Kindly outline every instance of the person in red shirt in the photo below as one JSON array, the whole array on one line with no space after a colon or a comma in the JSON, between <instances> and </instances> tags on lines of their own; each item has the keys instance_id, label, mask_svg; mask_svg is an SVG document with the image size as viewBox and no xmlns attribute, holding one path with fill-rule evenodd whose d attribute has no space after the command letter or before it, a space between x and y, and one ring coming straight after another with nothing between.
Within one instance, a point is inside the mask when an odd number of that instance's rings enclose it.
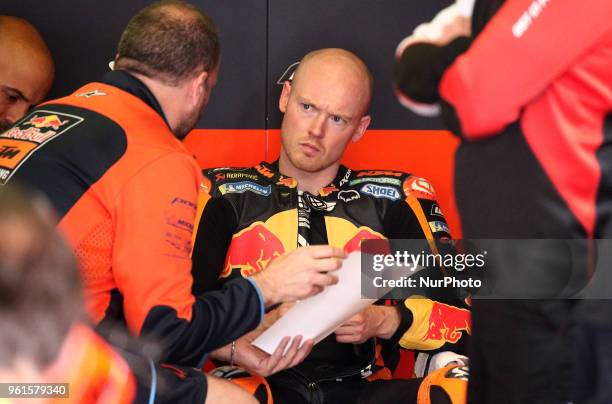
<instances>
[{"instance_id":1,"label":"person in red shirt","mask_svg":"<svg viewBox=\"0 0 612 404\"><path fill-rule=\"evenodd\" d=\"M410 46L400 50L396 78L400 96L420 104L439 104L446 123L463 140L456 154L455 188L465 238L564 239L578 240L608 238L612 235L612 170L609 163L612 156L612 70L612 2L601 0L585 3L541 0L490 1L477 0L472 18L471 37L451 35L430 39L414 38ZM473 300L474 329L469 401L477 403L504 402L585 402L608 402L612 396L608 381L612 362L612 307L608 300L550 300L545 297L565 297L592 276L593 250L585 258L575 255L565 262L564 272L550 263L550 256L533 268L531 281L526 286L539 282L538 287L560 293L546 296L541 300L483 301ZM603 260L604 249L599 249L599 262ZM582 280L572 284L575 275Z\"/></svg>"}]
</instances>

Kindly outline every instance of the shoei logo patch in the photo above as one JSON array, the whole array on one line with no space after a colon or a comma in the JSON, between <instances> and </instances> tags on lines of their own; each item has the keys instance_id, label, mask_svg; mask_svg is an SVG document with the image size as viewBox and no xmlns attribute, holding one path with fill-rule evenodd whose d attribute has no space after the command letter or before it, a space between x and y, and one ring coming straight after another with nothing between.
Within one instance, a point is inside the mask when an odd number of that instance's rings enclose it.
<instances>
[{"instance_id":1,"label":"shoei logo patch","mask_svg":"<svg viewBox=\"0 0 612 404\"><path fill-rule=\"evenodd\" d=\"M49 141L77 125L85 119L77 116L46 110L37 110L28 115L16 125L8 130L0 134L0 185L4 185L18 168L24 162L34 153Z\"/></svg>"},{"instance_id":2,"label":"shoei logo patch","mask_svg":"<svg viewBox=\"0 0 612 404\"><path fill-rule=\"evenodd\" d=\"M269 196L271 193L271 185L263 186L259 184L253 182L247 181L240 181L242 182L237 182L222 184L219 188L222 195L229 193L243 193L248 191L264 196Z\"/></svg>"},{"instance_id":3,"label":"shoei logo patch","mask_svg":"<svg viewBox=\"0 0 612 404\"><path fill-rule=\"evenodd\" d=\"M377 198L386 198L392 200L398 200L401 196L398 190L392 187L384 186L380 186L372 184L366 184L361 188L361 192L365 194L373 196Z\"/></svg>"}]
</instances>

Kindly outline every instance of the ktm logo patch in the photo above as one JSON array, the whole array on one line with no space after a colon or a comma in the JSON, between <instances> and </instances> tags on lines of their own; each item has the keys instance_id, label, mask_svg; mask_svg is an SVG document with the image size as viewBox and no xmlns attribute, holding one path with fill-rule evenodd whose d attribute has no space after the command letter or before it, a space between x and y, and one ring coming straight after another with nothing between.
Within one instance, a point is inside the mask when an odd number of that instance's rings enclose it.
<instances>
[{"instance_id":1,"label":"ktm logo patch","mask_svg":"<svg viewBox=\"0 0 612 404\"><path fill-rule=\"evenodd\" d=\"M274 173L269 169L261 164L258 165L254 167L256 171L257 171L262 175L267 178L271 178L274 177Z\"/></svg>"}]
</instances>

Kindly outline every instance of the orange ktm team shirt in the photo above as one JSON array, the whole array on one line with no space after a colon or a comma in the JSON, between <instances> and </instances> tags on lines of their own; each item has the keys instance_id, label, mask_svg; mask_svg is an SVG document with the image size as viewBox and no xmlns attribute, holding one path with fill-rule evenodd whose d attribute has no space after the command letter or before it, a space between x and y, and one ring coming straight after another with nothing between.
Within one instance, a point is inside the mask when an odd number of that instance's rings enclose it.
<instances>
[{"instance_id":1,"label":"orange ktm team shirt","mask_svg":"<svg viewBox=\"0 0 612 404\"><path fill-rule=\"evenodd\" d=\"M69 96L39 106L14 126L0 135L0 185L13 181L26 183L47 195L59 213L59 227L70 243L79 259L89 312L101 331L109 325L124 324L134 335L149 334L162 341L163 352L161 360L186 365L198 365L206 353L235 339L257 326L262 316L262 300L254 283L242 280L221 291L197 298L191 294L192 283L190 255L198 192L203 179L196 162L170 130L159 104L144 84L126 72L114 71L107 74L102 82L88 84Z\"/></svg>"}]
</instances>

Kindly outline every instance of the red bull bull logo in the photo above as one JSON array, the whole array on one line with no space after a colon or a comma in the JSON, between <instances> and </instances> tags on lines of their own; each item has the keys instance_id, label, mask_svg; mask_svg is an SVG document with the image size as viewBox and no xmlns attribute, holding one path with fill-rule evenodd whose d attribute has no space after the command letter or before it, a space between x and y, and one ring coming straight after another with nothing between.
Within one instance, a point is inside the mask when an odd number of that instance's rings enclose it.
<instances>
[{"instance_id":1,"label":"red bull bull logo","mask_svg":"<svg viewBox=\"0 0 612 404\"><path fill-rule=\"evenodd\" d=\"M264 270L271 261L285 252L284 246L279 238L265 226L264 222L256 222L251 225L234 236L227 254L225 268L221 276L228 277L234 269L239 269L243 277L247 277Z\"/></svg>"},{"instance_id":2,"label":"red bull bull logo","mask_svg":"<svg viewBox=\"0 0 612 404\"><path fill-rule=\"evenodd\" d=\"M29 124L39 129L44 128L51 128L57 131L62 125L66 123L66 121L61 121L57 115L53 115L39 116L36 115L28 121Z\"/></svg>"},{"instance_id":3,"label":"red bull bull logo","mask_svg":"<svg viewBox=\"0 0 612 404\"><path fill-rule=\"evenodd\" d=\"M471 335L471 316L469 310L464 309L437 302L432 302L431 315L430 313L428 330L422 341L431 340L442 341L452 343L456 343L461 337L464 331Z\"/></svg>"},{"instance_id":4,"label":"red bull bull logo","mask_svg":"<svg viewBox=\"0 0 612 404\"><path fill-rule=\"evenodd\" d=\"M289 188L293 188L297 187L298 183L296 179L295 178L285 177L281 177L277 183L277 185L280 185L285 186Z\"/></svg>"},{"instance_id":5,"label":"red bull bull logo","mask_svg":"<svg viewBox=\"0 0 612 404\"><path fill-rule=\"evenodd\" d=\"M327 196L334 192L338 191L338 188L334 185L332 183L332 185L325 187L321 188L321 189L319 192L320 196L326 197Z\"/></svg>"},{"instance_id":6,"label":"red bull bull logo","mask_svg":"<svg viewBox=\"0 0 612 404\"><path fill-rule=\"evenodd\" d=\"M364 240L385 240L386 238L381 234L370 229L365 227L361 227L357 233L347 242L345 244L343 249L347 253L361 250L361 245ZM366 252L372 253L370 250ZM379 248L374 248L377 250ZM384 244L387 246L387 243ZM378 251L375 253L379 253Z\"/></svg>"}]
</instances>

